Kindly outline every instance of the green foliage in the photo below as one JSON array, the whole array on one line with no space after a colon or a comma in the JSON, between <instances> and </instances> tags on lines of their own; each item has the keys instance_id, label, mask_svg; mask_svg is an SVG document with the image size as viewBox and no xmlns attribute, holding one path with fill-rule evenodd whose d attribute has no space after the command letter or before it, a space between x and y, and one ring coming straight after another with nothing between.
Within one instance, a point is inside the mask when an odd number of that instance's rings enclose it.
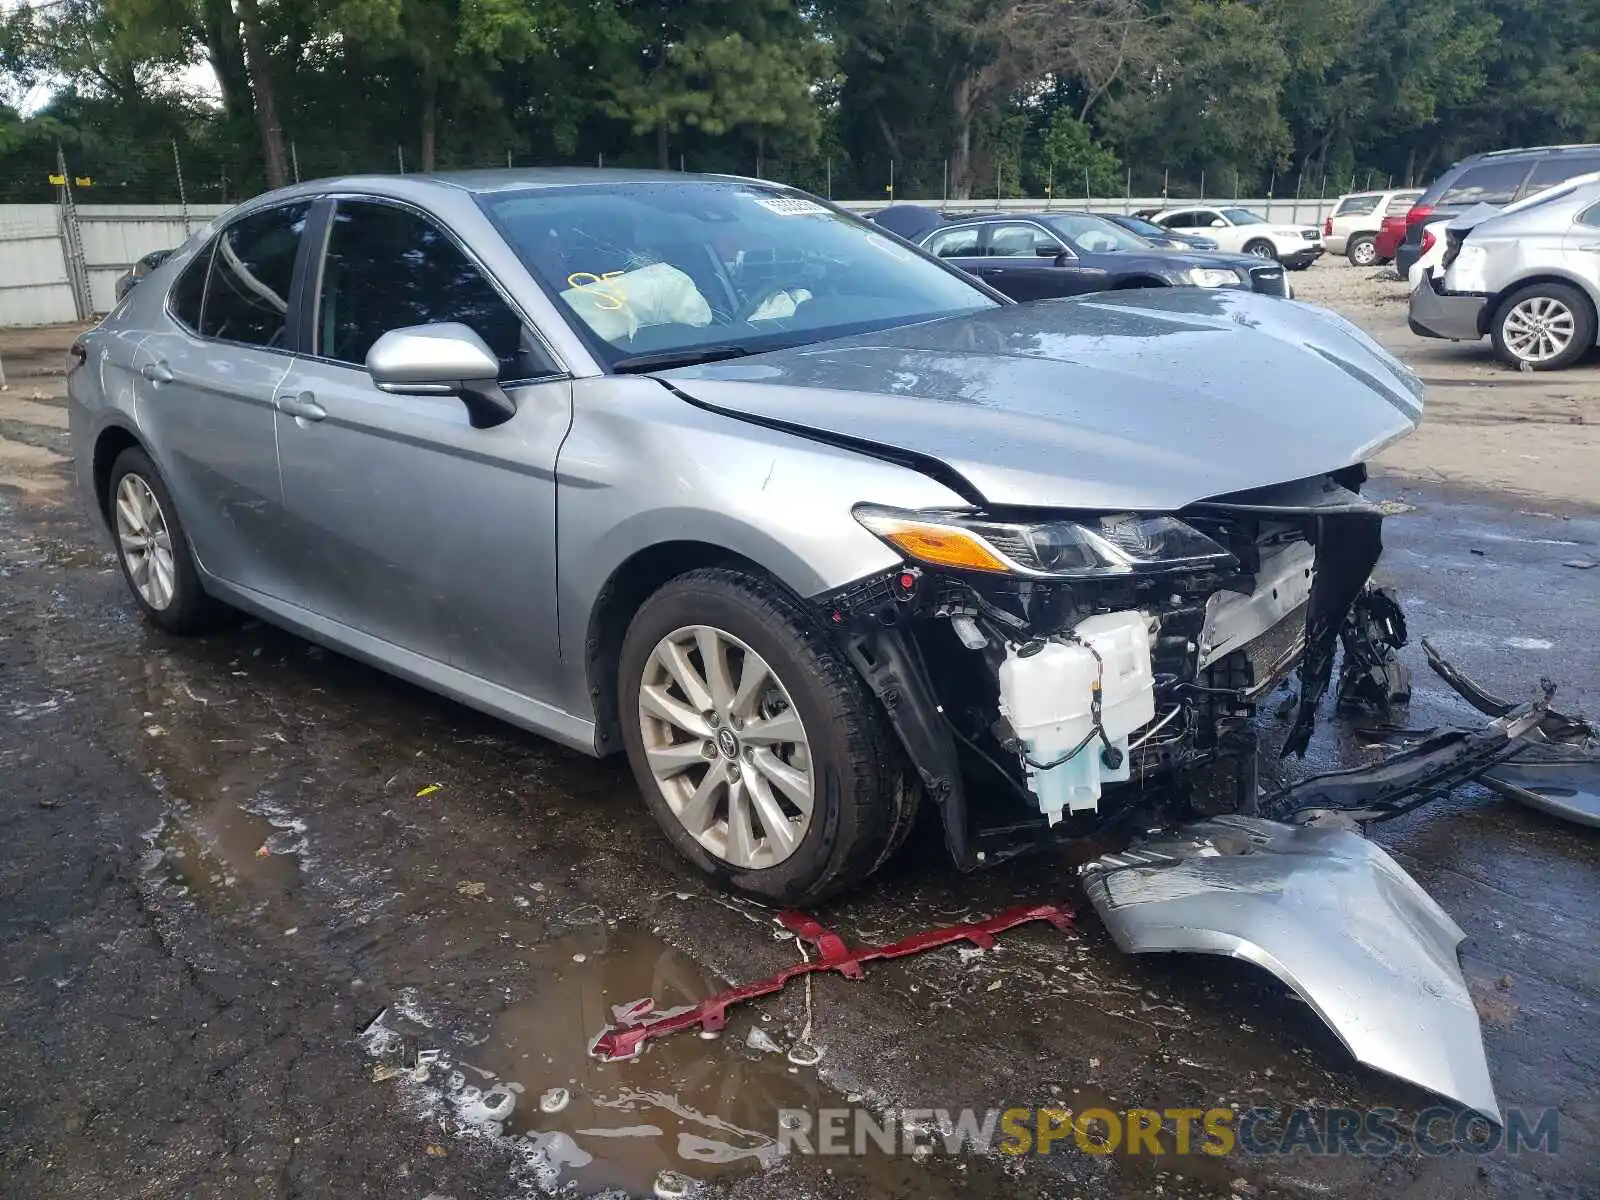
<instances>
[{"instance_id":1,"label":"green foliage","mask_svg":"<svg viewBox=\"0 0 1600 1200\"><path fill-rule=\"evenodd\" d=\"M1131 166L1134 192L1266 188L1339 189L1354 180L1424 180L1459 155L1500 146L1600 139L1600 0L1011 0L366 0L57 0L0 9L0 196L44 199L58 141L81 172L171 199L173 142L208 193L235 196L263 186L271 145L304 176L435 163L441 167L535 162L654 164L773 175L837 195L882 196L893 166L897 197L1042 193L1052 179L1060 198L1090 190L1120 195ZM194 69L210 66L218 88L198 94Z\"/></svg>"}]
</instances>

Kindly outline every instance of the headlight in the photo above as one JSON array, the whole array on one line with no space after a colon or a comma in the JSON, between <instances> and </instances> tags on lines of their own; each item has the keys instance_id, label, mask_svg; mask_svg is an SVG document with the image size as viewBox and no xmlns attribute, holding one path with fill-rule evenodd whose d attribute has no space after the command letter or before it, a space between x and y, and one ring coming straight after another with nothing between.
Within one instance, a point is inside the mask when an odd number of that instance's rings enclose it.
<instances>
[{"instance_id":1,"label":"headlight","mask_svg":"<svg viewBox=\"0 0 1600 1200\"><path fill-rule=\"evenodd\" d=\"M1185 276L1189 284L1201 287L1210 288L1236 286L1242 282L1236 272L1226 269L1201 267L1188 270Z\"/></svg>"},{"instance_id":2,"label":"headlight","mask_svg":"<svg viewBox=\"0 0 1600 1200\"><path fill-rule=\"evenodd\" d=\"M1217 542L1174 517L1123 514L1033 523L1001 522L962 513L934 511L912 512L861 504L853 512L863 526L910 559L933 566L1030 577L1071 579L1225 568L1237 565L1234 556Z\"/></svg>"}]
</instances>

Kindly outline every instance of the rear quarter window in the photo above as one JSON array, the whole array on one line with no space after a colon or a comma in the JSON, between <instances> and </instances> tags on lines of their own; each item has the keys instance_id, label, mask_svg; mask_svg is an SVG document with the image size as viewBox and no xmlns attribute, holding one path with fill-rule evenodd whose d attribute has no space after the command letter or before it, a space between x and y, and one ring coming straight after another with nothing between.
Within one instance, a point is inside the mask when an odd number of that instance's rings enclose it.
<instances>
[{"instance_id":1,"label":"rear quarter window","mask_svg":"<svg viewBox=\"0 0 1600 1200\"><path fill-rule=\"evenodd\" d=\"M1374 212L1381 197L1375 196L1353 196L1345 199L1340 202L1333 215L1337 217L1367 215Z\"/></svg>"},{"instance_id":2,"label":"rear quarter window","mask_svg":"<svg viewBox=\"0 0 1600 1200\"><path fill-rule=\"evenodd\" d=\"M170 296L170 311L175 318L192 332L198 333L201 326L202 308L207 274L213 250L213 244L207 244L183 270L173 284Z\"/></svg>"},{"instance_id":3,"label":"rear quarter window","mask_svg":"<svg viewBox=\"0 0 1600 1200\"><path fill-rule=\"evenodd\" d=\"M1439 205L1462 207L1478 204L1505 205L1514 199L1530 168L1529 160L1516 161L1490 162L1469 166L1448 183L1435 203Z\"/></svg>"}]
</instances>

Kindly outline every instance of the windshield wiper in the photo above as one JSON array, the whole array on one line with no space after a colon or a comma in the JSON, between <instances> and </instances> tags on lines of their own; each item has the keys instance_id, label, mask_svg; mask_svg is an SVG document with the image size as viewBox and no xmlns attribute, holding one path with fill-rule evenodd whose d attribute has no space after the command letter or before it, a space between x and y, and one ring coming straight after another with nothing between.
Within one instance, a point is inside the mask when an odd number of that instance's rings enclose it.
<instances>
[{"instance_id":1,"label":"windshield wiper","mask_svg":"<svg viewBox=\"0 0 1600 1200\"><path fill-rule=\"evenodd\" d=\"M752 351L737 345L716 345L710 346L692 347L627 356L615 360L611 365L613 373L635 373L715 362L750 355Z\"/></svg>"}]
</instances>

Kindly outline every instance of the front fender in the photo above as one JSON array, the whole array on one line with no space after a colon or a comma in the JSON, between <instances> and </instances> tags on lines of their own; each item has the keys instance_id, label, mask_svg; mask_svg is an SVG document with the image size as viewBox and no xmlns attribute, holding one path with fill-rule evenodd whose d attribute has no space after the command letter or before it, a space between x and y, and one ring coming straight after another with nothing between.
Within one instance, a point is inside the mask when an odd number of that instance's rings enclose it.
<instances>
[{"instance_id":1,"label":"front fender","mask_svg":"<svg viewBox=\"0 0 1600 1200\"><path fill-rule=\"evenodd\" d=\"M798 595L811 596L895 566L901 559L855 520L851 508L863 501L908 508L962 506L966 501L945 486L909 468L700 408L649 377L604 377L574 382L574 422L558 459L558 618L566 694L559 702L572 713L592 713L584 651L591 617L609 579L636 554L669 543L699 543L750 560Z\"/></svg>"}]
</instances>

